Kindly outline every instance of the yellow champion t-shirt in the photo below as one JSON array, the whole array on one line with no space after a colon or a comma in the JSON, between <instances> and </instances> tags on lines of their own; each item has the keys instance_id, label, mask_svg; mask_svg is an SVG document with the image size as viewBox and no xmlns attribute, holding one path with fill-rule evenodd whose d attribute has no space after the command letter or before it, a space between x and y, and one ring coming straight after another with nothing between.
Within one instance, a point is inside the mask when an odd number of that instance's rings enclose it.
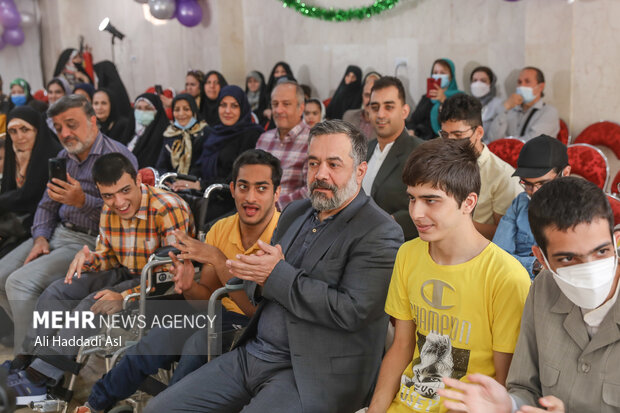
<instances>
[{"instance_id":1,"label":"yellow champion t-shirt","mask_svg":"<svg viewBox=\"0 0 620 413\"><path fill-rule=\"evenodd\" d=\"M517 260L491 242L478 256L467 262L456 265L437 265L428 253L428 243L418 238L404 243L398 251L385 307L387 313L400 320L414 320L416 327L416 343L413 359L402 374L400 387L388 411L390 413L419 412L447 412L436 391L444 387L442 377L462 379L468 374L479 373L494 377L493 351L513 354L519 332L522 312L531 283L527 272Z\"/></svg>"}]
</instances>

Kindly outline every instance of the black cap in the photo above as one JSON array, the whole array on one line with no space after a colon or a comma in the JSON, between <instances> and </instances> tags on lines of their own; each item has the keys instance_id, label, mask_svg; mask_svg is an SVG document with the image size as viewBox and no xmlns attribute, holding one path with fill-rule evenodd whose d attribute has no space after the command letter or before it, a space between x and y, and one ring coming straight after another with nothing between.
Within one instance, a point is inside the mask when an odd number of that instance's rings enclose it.
<instances>
[{"instance_id":1,"label":"black cap","mask_svg":"<svg viewBox=\"0 0 620 413\"><path fill-rule=\"evenodd\" d=\"M541 135L526 142L520 152L517 163L517 168L512 176L516 176L524 178L535 178L540 177L546 174L554 168L563 168L569 164L567 152L567 147L557 139L546 135Z\"/></svg>"}]
</instances>

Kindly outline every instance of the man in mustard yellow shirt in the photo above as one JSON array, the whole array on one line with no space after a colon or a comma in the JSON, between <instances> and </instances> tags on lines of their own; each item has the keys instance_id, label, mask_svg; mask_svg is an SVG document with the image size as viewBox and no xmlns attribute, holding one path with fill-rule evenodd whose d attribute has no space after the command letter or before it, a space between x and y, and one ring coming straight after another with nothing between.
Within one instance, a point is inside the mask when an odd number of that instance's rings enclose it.
<instances>
[{"instance_id":1,"label":"man in mustard yellow shirt","mask_svg":"<svg viewBox=\"0 0 620 413\"><path fill-rule=\"evenodd\" d=\"M518 337L521 315L530 284L529 276L517 260L488 240L477 231L472 218L480 190L480 176L475 149L465 140L446 140L438 139L423 144L412 152L402 174L410 198L409 213L419 233L419 238L404 243L398 251L385 306L386 312L396 319L394 342L384 357L377 384L368 413L446 412L436 391L443 388L442 377L460 379L470 372L483 372L504 383Z\"/></svg>"},{"instance_id":2,"label":"man in mustard yellow shirt","mask_svg":"<svg viewBox=\"0 0 620 413\"><path fill-rule=\"evenodd\" d=\"M177 257L172 253L175 289L194 305L205 303L216 289L220 288L232 277L226 268L226 258L234 258L239 254L249 255L258 252L258 242L269 243L280 215L275 206L279 196L282 171L279 160L267 152L254 149L242 153L233 163L233 180L229 185L236 205L237 213L218 221L208 232L204 244L180 232L175 233L177 240L176 246L182 251ZM160 328L152 330L108 373L94 385L86 405L76 410L81 413L108 410L118 401L129 397L149 375L156 373L159 368L166 368L181 355L181 360L172 380L171 385L201 365L206 359L197 347L201 344L206 344L206 329L198 331L186 341L187 331ZM237 329L244 326L255 310L244 291L238 291L223 300L222 326L224 330ZM195 270L191 260L203 263L200 279L197 283L194 279Z\"/></svg>"}]
</instances>

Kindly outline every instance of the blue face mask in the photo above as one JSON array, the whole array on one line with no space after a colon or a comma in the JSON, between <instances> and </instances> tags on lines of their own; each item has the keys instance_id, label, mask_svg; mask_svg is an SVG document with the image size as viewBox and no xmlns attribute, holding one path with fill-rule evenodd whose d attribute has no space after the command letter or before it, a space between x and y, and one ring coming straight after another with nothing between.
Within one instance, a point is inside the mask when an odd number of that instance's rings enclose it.
<instances>
[{"instance_id":1,"label":"blue face mask","mask_svg":"<svg viewBox=\"0 0 620 413\"><path fill-rule=\"evenodd\" d=\"M523 98L524 103L529 103L536 99L536 95L535 97L533 93L533 88L524 86L520 86L516 88L516 93L522 96Z\"/></svg>"},{"instance_id":2,"label":"blue face mask","mask_svg":"<svg viewBox=\"0 0 620 413\"><path fill-rule=\"evenodd\" d=\"M192 117L189 121L185 126L181 126L176 119L174 122L174 126L175 126L178 128L183 130L190 129L197 121L195 117Z\"/></svg>"},{"instance_id":3,"label":"blue face mask","mask_svg":"<svg viewBox=\"0 0 620 413\"><path fill-rule=\"evenodd\" d=\"M18 94L20 95L11 95L11 100L15 106L21 106L26 104L26 96L22 94Z\"/></svg>"},{"instance_id":4,"label":"blue face mask","mask_svg":"<svg viewBox=\"0 0 620 413\"><path fill-rule=\"evenodd\" d=\"M440 87L443 89L447 88L449 86L450 80L449 75L447 74L433 74L432 77L433 79L442 81L441 82Z\"/></svg>"},{"instance_id":5,"label":"blue face mask","mask_svg":"<svg viewBox=\"0 0 620 413\"><path fill-rule=\"evenodd\" d=\"M156 112L154 111L147 111L135 109L134 114L135 118L138 123L144 126L148 126L149 125L153 122Z\"/></svg>"}]
</instances>

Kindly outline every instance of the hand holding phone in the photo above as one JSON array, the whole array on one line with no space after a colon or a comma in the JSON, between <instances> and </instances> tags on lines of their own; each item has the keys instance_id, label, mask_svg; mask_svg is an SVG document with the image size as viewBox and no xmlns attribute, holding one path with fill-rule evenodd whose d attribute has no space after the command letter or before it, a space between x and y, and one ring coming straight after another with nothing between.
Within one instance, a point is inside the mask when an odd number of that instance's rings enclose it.
<instances>
[{"instance_id":1,"label":"hand holding phone","mask_svg":"<svg viewBox=\"0 0 620 413\"><path fill-rule=\"evenodd\" d=\"M61 179L60 180L67 182L66 162L66 158L50 158L48 162L48 171L50 183L53 178Z\"/></svg>"},{"instance_id":2,"label":"hand holding phone","mask_svg":"<svg viewBox=\"0 0 620 413\"><path fill-rule=\"evenodd\" d=\"M435 79L431 77L432 78L427 78L427 88L426 95L428 98L432 98L430 94L430 92L435 90L441 86L441 80L439 79Z\"/></svg>"},{"instance_id":3,"label":"hand holding phone","mask_svg":"<svg viewBox=\"0 0 620 413\"><path fill-rule=\"evenodd\" d=\"M163 95L163 90L161 85L157 84L156 84L154 88L155 88L155 90L156 94L161 95Z\"/></svg>"}]
</instances>

